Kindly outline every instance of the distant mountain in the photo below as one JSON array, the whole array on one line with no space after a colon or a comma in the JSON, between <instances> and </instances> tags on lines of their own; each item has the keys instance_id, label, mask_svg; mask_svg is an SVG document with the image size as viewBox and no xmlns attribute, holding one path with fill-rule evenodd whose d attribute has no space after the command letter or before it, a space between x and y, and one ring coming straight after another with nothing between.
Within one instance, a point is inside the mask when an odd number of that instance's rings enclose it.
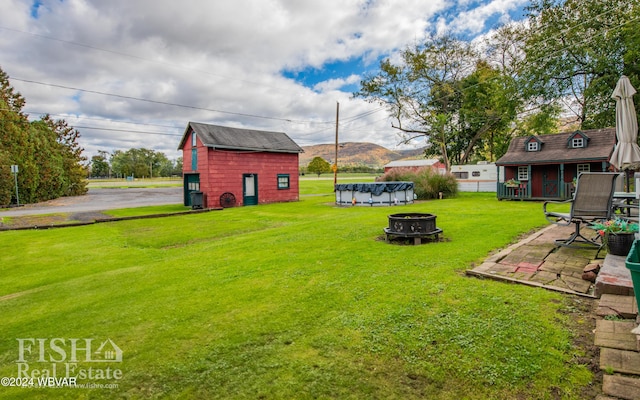
<instances>
[{"instance_id":1,"label":"distant mountain","mask_svg":"<svg viewBox=\"0 0 640 400\"><path fill-rule=\"evenodd\" d=\"M342 143L338 149L338 163L342 165L365 165L373 167L381 167L391 161L407 158L423 158L424 149L400 150L390 150L382 146L376 144L364 142L348 142ZM320 145L302 146L305 152L300 154L299 163L302 166L307 166L314 157L320 157L333 164L335 156L335 144L318 144Z\"/></svg>"}]
</instances>

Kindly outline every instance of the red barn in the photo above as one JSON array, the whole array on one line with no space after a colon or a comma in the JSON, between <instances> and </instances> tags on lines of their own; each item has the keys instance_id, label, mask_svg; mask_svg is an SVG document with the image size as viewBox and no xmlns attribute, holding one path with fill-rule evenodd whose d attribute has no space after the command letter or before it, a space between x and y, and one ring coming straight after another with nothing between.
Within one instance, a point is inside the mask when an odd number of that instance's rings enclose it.
<instances>
[{"instance_id":1,"label":"red barn","mask_svg":"<svg viewBox=\"0 0 640 400\"><path fill-rule=\"evenodd\" d=\"M298 158L302 150L286 133L233 128L199 123L189 122L180 143L178 149L183 151L184 205L191 206L192 192L202 192L202 202L204 207L227 207L237 205L254 205L264 203L292 201L299 201Z\"/></svg>"}]
</instances>

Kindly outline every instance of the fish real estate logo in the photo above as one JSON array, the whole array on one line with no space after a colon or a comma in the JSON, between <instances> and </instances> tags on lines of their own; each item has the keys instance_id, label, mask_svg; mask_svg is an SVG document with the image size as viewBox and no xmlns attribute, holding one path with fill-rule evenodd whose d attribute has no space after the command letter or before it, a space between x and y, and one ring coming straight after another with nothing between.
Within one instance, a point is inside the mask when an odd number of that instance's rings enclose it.
<instances>
[{"instance_id":1,"label":"fish real estate logo","mask_svg":"<svg viewBox=\"0 0 640 400\"><path fill-rule=\"evenodd\" d=\"M104 340L98 340L91 338L19 338L17 342L18 346L18 357L16 361L17 371L17 378L13 381L20 386L81 387L95 388L105 383L121 380L123 373L120 367L123 360L123 351L114 341L108 338ZM86 382L92 382L85 386Z\"/></svg>"}]
</instances>

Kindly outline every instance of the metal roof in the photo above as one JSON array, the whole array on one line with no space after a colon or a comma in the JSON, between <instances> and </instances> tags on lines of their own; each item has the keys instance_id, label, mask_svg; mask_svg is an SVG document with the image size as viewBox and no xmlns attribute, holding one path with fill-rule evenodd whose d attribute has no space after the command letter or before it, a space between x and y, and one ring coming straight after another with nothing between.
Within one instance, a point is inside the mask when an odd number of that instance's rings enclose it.
<instances>
[{"instance_id":1,"label":"metal roof","mask_svg":"<svg viewBox=\"0 0 640 400\"><path fill-rule=\"evenodd\" d=\"M548 135L532 136L541 144L540 151L527 151L526 143L533 137L531 136L513 138L505 155L496 161L496 165L517 165L540 164L549 164L573 162L608 161L614 148L616 139L615 128L583 130ZM587 146L583 148L570 148L568 144L569 138L578 132L587 138Z\"/></svg>"},{"instance_id":2,"label":"metal roof","mask_svg":"<svg viewBox=\"0 0 640 400\"><path fill-rule=\"evenodd\" d=\"M383 167L415 167L428 166L432 166L438 163L438 159L418 159L414 160L399 160L391 161Z\"/></svg>"},{"instance_id":3,"label":"metal roof","mask_svg":"<svg viewBox=\"0 0 640 400\"><path fill-rule=\"evenodd\" d=\"M182 151L187 139L192 131L196 133L198 139L202 142L204 146L219 149L274 152L295 153L305 152L288 135L282 132L275 132L236 128L193 122L189 122L182 137L178 149Z\"/></svg>"}]
</instances>

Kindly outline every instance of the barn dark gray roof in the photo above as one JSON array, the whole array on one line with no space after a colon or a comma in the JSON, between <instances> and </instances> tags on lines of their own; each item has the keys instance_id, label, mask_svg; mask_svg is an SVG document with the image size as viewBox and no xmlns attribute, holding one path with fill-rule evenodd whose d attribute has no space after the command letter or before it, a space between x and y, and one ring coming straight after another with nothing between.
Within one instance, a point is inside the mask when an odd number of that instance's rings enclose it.
<instances>
[{"instance_id":1,"label":"barn dark gray roof","mask_svg":"<svg viewBox=\"0 0 640 400\"><path fill-rule=\"evenodd\" d=\"M569 138L577 131L555 134L535 136L541 145L540 151L527 151L525 144L532 136L513 138L505 155L496 161L496 165L519 165L564 163L571 162L608 161L615 145L616 138L615 127L602 129L580 130L582 134L588 138L586 148L569 148L568 143Z\"/></svg>"},{"instance_id":2,"label":"barn dark gray roof","mask_svg":"<svg viewBox=\"0 0 640 400\"><path fill-rule=\"evenodd\" d=\"M298 153L305 152L285 133L236 128L192 122L189 122L185 130L178 149L182 150L192 130L195 132L198 138L205 146L220 149L260 151L292 153Z\"/></svg>"}]
</instances>

